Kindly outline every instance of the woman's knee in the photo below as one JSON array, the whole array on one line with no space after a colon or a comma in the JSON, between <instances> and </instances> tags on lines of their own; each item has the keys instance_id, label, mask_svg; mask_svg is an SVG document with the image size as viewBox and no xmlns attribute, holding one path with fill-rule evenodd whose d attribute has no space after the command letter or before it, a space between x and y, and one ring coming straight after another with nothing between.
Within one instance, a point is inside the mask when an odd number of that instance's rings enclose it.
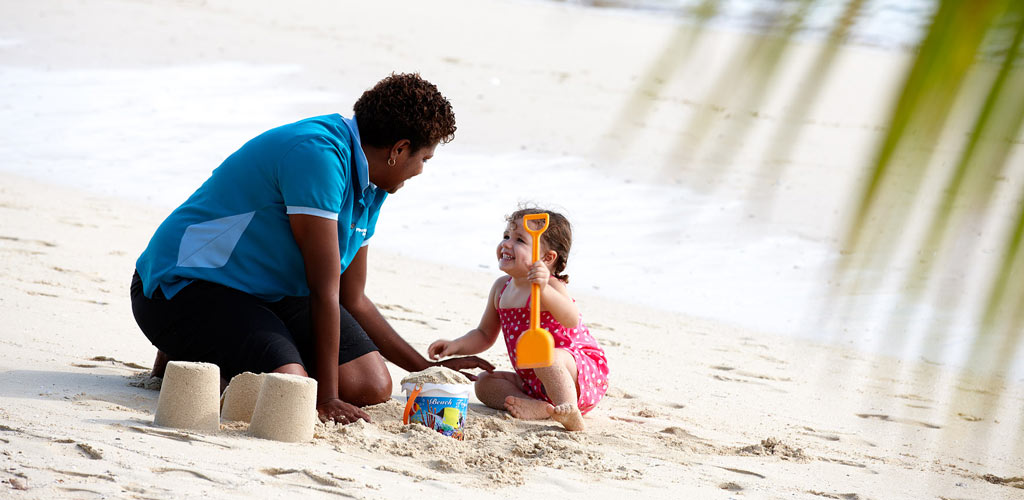
<instances>
[{"instance_id":1,"label":"woman's knee","mask_svg":"<svg viewBox=\"0 0 1024 500\"><path fill-rule=\"evenodd\" d=\"M308 375L302 364L296 363L288 363L277 368L273 370L273 373L277 373L297 375L307 377Z\"/></svg>"},{"instance_id":2,"label":"woman's knee","mask_svg":"<svg viewBox=\"0 0 1024 500\"><path fill-rule=\"evenodd\" d=\"M357 359L344 364L339 367L339 394L342 399L352 404L364 406L382 403L390 399L393 387L390 374L382 357L375 351Z\"/></svg>"},{"instance_id":3,"label":"woman's knee","mask_svg":"<svg viewBox=\"0 0 1024 500\"><path fill-rule=\"evenodd\" d=\"M360 406L367 406L382 403L390 399L392 392L392 382L389 376L379 376L375 377L371 377L364 382L361 392L362 396L361 400L352 403Z\"/></svg>"}]
</instances>

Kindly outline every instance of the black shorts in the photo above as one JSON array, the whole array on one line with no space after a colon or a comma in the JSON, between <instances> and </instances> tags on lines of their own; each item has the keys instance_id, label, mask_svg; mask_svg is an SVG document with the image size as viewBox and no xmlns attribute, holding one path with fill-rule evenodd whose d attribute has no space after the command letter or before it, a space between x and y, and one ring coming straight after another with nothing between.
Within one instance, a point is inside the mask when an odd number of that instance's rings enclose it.
<instances>
[{"instance_id":1,"label":"black shorts","mask_svg":"<svg viewBox=\"0 0 1024 500\"><path fill-rule=\"evenodd\" d=\"M227 380L242 372L266 373L290 363L301 363L309 374L315 373L314 339L309 297L287 297L277 302L267 302L244 292L218 284L196 280L167 300L158 287L151 298L144 297L141 279L136 271L131 282L131 299L134 318L149 341L173 360L210 362L219 366L222 377ZM340 337L339 364L344 364L378 349L359 324L344 307L340 307Z\"/></svg>"}]
</instances>

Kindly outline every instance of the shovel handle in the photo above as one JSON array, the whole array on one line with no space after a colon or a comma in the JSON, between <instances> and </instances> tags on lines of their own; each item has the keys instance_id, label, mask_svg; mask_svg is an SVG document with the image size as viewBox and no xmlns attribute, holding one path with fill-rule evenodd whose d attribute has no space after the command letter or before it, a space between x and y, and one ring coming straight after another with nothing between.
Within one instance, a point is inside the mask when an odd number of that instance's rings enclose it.
<instances>
[{"instance_id":1,"label":"shovel handle","mask_svg":"<svg viewBox=\"0 0 1024 500\"><path fill-rule=\"evenodd\" d=\"M539 238L541 234L545 232L549 224L549 213L540 213L538 214L528 214L523 217L523 221L524 229L533 236L532 257L532 262L536 262L539 258ZM543 220L544 222L543 226L538 230L533 230L528 223L528 222L535 220Z\"/></svg>"},{"instance_id":2,"label":"shovel handle","mask_svg":"<svg viewBox=\"0 0 1024 500\"><path fill-rule=\"evenodd\" d=\"M549 221L549 213L540 213L538 214L528 214L523 217L523 222L524 228L532 237L532 259L531 264L539 260L540 235L548 229ZM540 315L540 289L538 284L532 284L531 289L531 308L530 328L534 329L538 328ZM533 220L543 220L545 224L538 230L533 230L528 223Z\"/></svg>"}]
</instances>

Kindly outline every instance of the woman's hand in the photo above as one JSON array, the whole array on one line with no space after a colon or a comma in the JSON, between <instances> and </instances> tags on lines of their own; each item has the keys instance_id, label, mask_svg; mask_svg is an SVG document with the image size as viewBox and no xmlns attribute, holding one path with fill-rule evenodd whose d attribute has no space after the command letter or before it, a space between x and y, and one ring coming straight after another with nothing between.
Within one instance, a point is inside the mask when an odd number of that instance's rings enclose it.
<instances>
[{"instance_id":1,"label":"woman's hand","mask_svg":"<svg viewBox=\"0 0 1024 500\"><path fill-rule=\"evenodd\" d=\"M538 260L531 265L527 276L530 283L538 285L541 293L547 285L550 277L550 271L544 261Z\"/></svg>"},{"instance_id":2,"label":"woman's hand","mask_svg":"<svg viewBox=\"0 0 1024 500\"><path fill-rule=\"evenodd\" d=\"M324 422L331 420L346 425L354 422L360 419L370 422L370 416L360 408L335 398L319 403L318 403L316 407L320 420Z\"/></svg>"},{"instance_id":3,"label":"woman's hand","mask_svg":"<svg viewBox=\"0 0 1024 500\"><path fill-rule=\"evenodd\" d=\"M495 367L490 363L483 359L476 356L467 356L463 357L451 358L439 362L436 364L460 372L472 381L476 381L477 377L474 375L461 370L480 369L489 372L495 371Z\"/></svg>"},{"instance_id":4,"label":"woman's hand","mask_svg":"<svg viewBox=\"0 0 1024 500\"><path fill-rule=\"evenodd\" d=\"M453 355L458 354L454 341L439 339L430 344L427 350L429 358L433 360L439 360Z\"/></svg>"}]
</instances>

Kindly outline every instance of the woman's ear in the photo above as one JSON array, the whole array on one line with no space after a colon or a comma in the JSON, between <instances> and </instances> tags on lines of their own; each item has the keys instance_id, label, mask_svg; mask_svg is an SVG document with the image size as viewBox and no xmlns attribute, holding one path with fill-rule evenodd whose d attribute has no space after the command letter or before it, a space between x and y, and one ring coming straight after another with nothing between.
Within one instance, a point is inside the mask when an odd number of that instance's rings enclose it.
<instances>
[{"instance_id":1,"label":"woman's ear","mask_svg":"<svg viewBox=\"0 0 1024 500\"><path fill-rule=\"evenodd\" d=\"M402 155L404 153L411 153L410 149L411 145L411 141L407 139L402 139L398 141L391 147L390 154L392 158L395 158Z\"/></svg>"}]
</instances>

